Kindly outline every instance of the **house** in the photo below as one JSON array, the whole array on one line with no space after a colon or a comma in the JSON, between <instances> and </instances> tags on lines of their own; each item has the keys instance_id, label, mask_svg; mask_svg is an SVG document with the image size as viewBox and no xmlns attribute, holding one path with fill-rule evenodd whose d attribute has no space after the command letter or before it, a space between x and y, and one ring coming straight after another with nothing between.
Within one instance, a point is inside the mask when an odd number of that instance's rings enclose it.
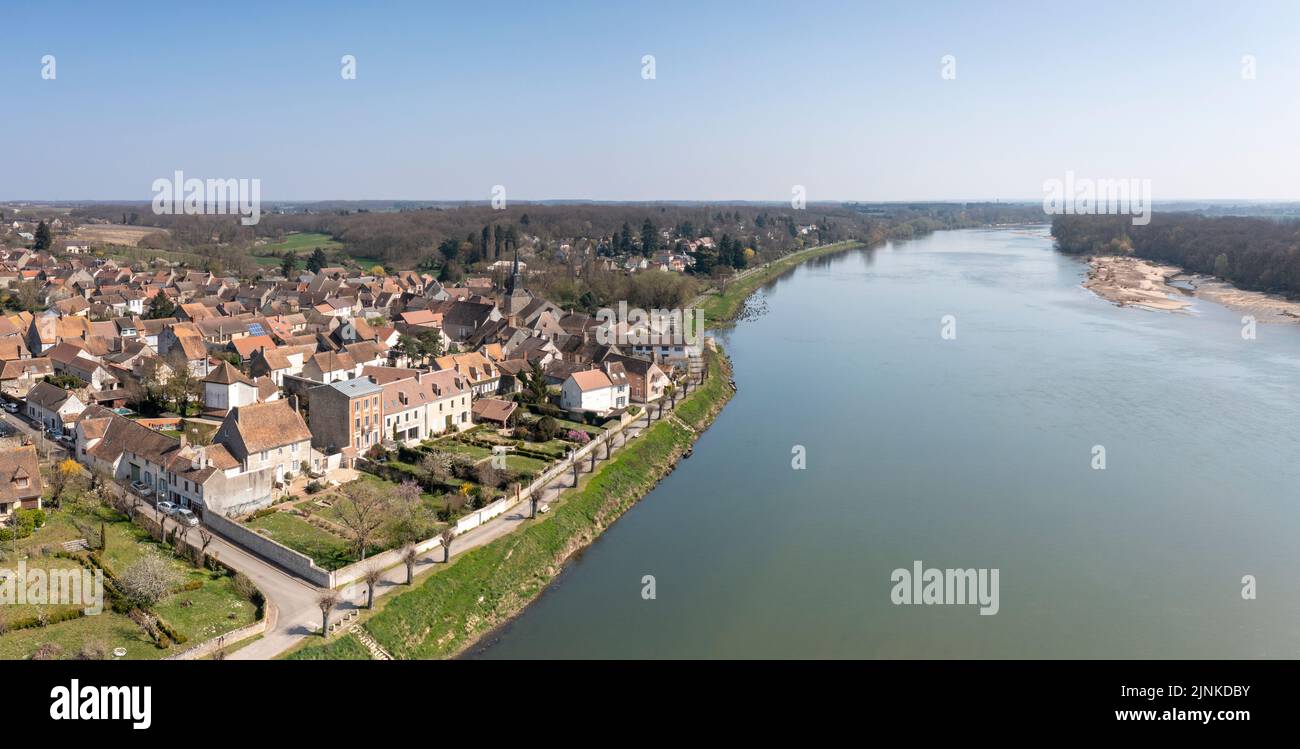
<instances>
[{"instance_id":1,"label":"house","mask_svg":"<svg viewBox=\"0 0 1300 749\"><path fill-rule=\"evenodd\" d=\"M239 473L271 473L275 484L285 485L292 477L300 472L304 464L310 464L312 435L302 417L296 409L296 398L281 400L232 408L213 437L213 443L222 446L239 463ZM270 503L271 497L269 493L264 497L255 498L250 504L264 506ZM248 501L235 508L226 505L225 510L247 511Z\"/></svg>"},{"instance_id":2,"label":"house","mask_svg":"<svg viewBox=\"0 0 1300 749\"><path fill-rule=\"evenodd\" d=\"M628 377L631 401L635 403L647 403L656 401L664 395L664 390L671 381L667 373L656 363L646 358L627 356L619 354L610 354L602 361L621 363Z\"/></svg>"},{"instance_id":3,"label":"house","mask_svg":"<svg viewBox=\"0 0 1300 749\"><path fill-rule=\"evenodd\" d=\"M0 392L6 395L17 398L25 398L31 388L42 378L53 374L53 364L48 358L41 357L36 358L5 361L0 369Z\"/></svg>"},{"instance_id":4,"label":"house","mask_svg":"<svg viewBox=\"0 0 1300 749\"><path fill-rule=\"evenodd\" d=\"M472 412L474 421L492 423L504 427L508 425L510 419L518 408L518 403L495 398L481 398L474 401Z\"/></svg>"},{"instance_id":5,"label":"house","mask_svg":"<svg viewBox=\"0 0 1300 749\"><path fill-rule=\"evenodd\" d=\"M381 412L384 424L383 438L411 445L436 434L469 428L471 424L471 397L467 381L453 370L434 372L416 371L413 376L390 381L382 385Z\"/></svg>"},{"instance_id":6,"label":"house","mask_svg":"<svg viewBox=\"0 0 1300 749\"><path fill-rule=\"evenodd\" d=\"M65 424L71 424L86 407L84 402L73 393L43 381L33 386L26 396L25 412L28 417L39 423L48 431L55 434L63 434Z\"/></svg>"},{"instance_id":7,"label":"house","mask_svg":"<svg viewBox=\"0 0 1300 749\"><path fill-rule=\"evenodd\" d=\"M433 365L436 370L454 370L469 381L474 398L496 393L500 387L501 371L481 353L473 352L465 354L454 354L436 358Z\"/></svg>"},{"instance_id":8,"label":"house","mask_svg":"<svg viewBox=\"0 0 1300 749\"><path fill-rule=\"evenodd\" d=\"M199 509L210 507L220 512L226 506L253 506L263 497L268 503L273 487L273 477L269 472L245 473L223 445L189 446L184 437L172 438L102 407L93 406L85 410L76 424L76 459L90 468L124 482L138 482L148 487L158 499L166 499L181 506Z\"/></svg>"},{"instance_id":9,"label":"house","mask_svg":"<svg viewBox=\"0 0 1300 749\"><path fill-rule=\"evenodd\" d=\"M586 411L602 414L627 406L629 402L629 387L626 374L620 365L609 366L609 372L599 369L592 369L571 373L561 386L561 407L571 411Z\"/></svg>"},{"instance_id":10,"label":"house","mask_svg":"<svg viewBox=\"0 0 1300 749\"><path fill-rule=\"evenodd\" d=\"M37 453L35 445L28 445L10 449L0 450L0 521L7 519L16 509L41 509L42 484Z\"/></svg>"},{"instance_id":11,"label":"house","mask_svg":"<svg viewBox=\"0 0 1300 749\"><path fill-rule=\"evenodd\" d=\"M185 361L192 375L203 378L210 372L206 345L201 331L195 324L181 322L164 328L159 335L157 349L162 356L169 360Z\"/></svg>"},{"instance_id":12,"label":"house","mask_svg":"<svg viewBox=\"0 0 1300 749\"><path fill-rule=\"evenodd\" d=\"M356 378L312 388L307 391L309 402L308 411L311 425L312 445L326 454L343 453L347 465L379 443L383 437L381 398L384 388L368 378Z\"/></svg>"},{"instance_id":13,"label":"house","mask_svg":"<svg viewBox=\"0 0 1300 749\"><path fill-rule=\"evenodd\" d=\"M259 390L255 382L228 362L222 361L202 380L203 388L203 400L205 415L224 416L232 409L255 404L259 399Z\"/></svg>"},{"instance_id":14,"label":"house","mask_svg":"<svg viewBox=\"0 0 1300 749\"><path fill-rule=\"evenodd\" d=\"M362 367L346 352L336 352L331 351L315 353L304 365L302 371L302 377L326 384L351 379L359 376Z\"/></svg>"}]
</instances>

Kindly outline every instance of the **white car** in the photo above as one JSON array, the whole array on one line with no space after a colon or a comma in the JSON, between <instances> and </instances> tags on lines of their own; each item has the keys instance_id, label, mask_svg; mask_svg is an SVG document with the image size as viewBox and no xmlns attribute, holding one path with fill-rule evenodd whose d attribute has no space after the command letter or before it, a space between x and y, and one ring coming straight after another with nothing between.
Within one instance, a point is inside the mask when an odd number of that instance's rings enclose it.
<instances>
[{"instance_id":1,"label":"white car","mask_svg":"<svg viewBox=\"0 0 1300 749\"><path fill-rule=\"evenodd\" d=\"M199 525L198 517L190 510L186 508L177 508L172 514L177 521L185 526L192 527Z\"/></svg>"},{"instance_id":2,"label":"white car","mask_svg":"<svg viewBox=\"0 0 1300 749\"><path fill-rule=\"evenodd\" d=\"M161 501L157 503L157 509L164 514L169 515L174 515L179 508L175 503L168 501Z\"/></svg>"},{"instance_id":3,"label":"white car","mask_svg":"<svg viewBox=\"0 0 1300 749\"><path fill-rule=\"evenodd\" d=\"M4 403L4 410L11 414L17 414L19 410L19 406L14 403Z\"/></svg>"},{"instance_id":4,"label":"white car","mask_svg":"<svg viewBox=\"0 0 1300 749\"><path fill-rule=\"evenodd\" d=\"M139 496L146 497L151 496L153 490L146 484L139 481L131 482L131 489L135 491Z\"/></svg>"}]
</instances>

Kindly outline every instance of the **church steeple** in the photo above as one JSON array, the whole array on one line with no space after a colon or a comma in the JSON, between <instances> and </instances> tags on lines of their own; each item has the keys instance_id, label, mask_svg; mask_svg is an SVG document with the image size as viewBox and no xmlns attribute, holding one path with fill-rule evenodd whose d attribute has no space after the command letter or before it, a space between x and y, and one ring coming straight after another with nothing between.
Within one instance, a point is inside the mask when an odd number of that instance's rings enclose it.
<instances>
[{"instance_id":1,"label":"church steeple","mask_svg":"<svg viewBox=\"0 0 1300 749\"><path fill-rule=\"evenodd\" d=\"M519 266L518 245L516 244L514 248L514 255L511 274L507 282L507 293L513 295L516 290L522 290L522 280L520 277Z\"/></svg>"}]
</instances>

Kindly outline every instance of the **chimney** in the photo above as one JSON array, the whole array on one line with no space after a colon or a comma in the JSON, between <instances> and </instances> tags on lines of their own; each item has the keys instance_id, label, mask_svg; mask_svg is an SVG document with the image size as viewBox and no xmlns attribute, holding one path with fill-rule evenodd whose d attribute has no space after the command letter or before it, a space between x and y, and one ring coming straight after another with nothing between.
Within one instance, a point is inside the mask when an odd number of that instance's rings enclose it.
<instances>
[{"instance_id":1,"label":"chimney","mask_svg":"<svg viewBox=\"0 0 1300 749\"><path fill-rule=\"evenodd\" d=\"M289 396L290 406L292 410L296 413L298 412L298 397L296 393Z\"/></svg>"},{"instance_id":2,"label":"chimney","mask_svg":"<svg viewBox=\"0 0 1300 749\"><path fill-rule=\"evenodd\" d=\"M179 448L184 449L187 445L187 438L186 433L183 428L183 424L179 424L182 428L179 432Z\"/></svg>"}]
</instances>

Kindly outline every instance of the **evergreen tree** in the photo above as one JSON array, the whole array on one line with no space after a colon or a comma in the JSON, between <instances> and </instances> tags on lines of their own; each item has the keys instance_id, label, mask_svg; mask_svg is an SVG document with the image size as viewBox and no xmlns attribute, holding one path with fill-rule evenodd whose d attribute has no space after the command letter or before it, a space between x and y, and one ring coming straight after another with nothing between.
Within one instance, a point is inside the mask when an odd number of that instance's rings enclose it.
<instances>
[{"instance_id":1,"label":"evergreen tree","mask_svg":"<svg viewBox=\"0 0 1300 749\"><path fill-rule=\"evenodd\" d=\"M52 233L47 223L42 219L38 225L35 232L35 241L33 247L34 250L47 250L51 248L52 244Z\"/></svg>"},{"instance_id":2,"label":"evergreen tree","mask_svg":"<svg viewBox=\"0 0 1300 749\"><path fill-rule=\"evenodd\" d=\"M328 261L324 252L321 248L317 247L313 251L307 262L307 269L314 273L318 273L321 269L325 267Z\"/></svg>"},{"instance_id":3,"label":"evergreen tree","mask_svg":"<svg viewBox=\"0 0 1300 749\"><path fill-rule=\"evenodd\" d=\"M146 315L146 319L157 319L173 317L175 313L175 305L165 294L160 291L151 300Z\"/></svg>"},{"instance_id":4,"label":"evergreen tree","mask_svg":"<svg viewBox=\"0 0 1300 749\"><path fill-rule=\"evenodd\" d=\"M292 279L297 269L298 261L296 254L290 251L286 251L281 261L280 268L283 276L288 279Z\"/></svg>"},{"instance_id":5,"label":"evergreen tree","mask_svg":"<svg viewBox=\"0 0 1300 749\"><path fill-rule=\"evenodd\" d=\"M658 230L648 217L643 224L641 231L641 244L643 254L648 256L658 249Z\"/></svg>"}]
</instances>

